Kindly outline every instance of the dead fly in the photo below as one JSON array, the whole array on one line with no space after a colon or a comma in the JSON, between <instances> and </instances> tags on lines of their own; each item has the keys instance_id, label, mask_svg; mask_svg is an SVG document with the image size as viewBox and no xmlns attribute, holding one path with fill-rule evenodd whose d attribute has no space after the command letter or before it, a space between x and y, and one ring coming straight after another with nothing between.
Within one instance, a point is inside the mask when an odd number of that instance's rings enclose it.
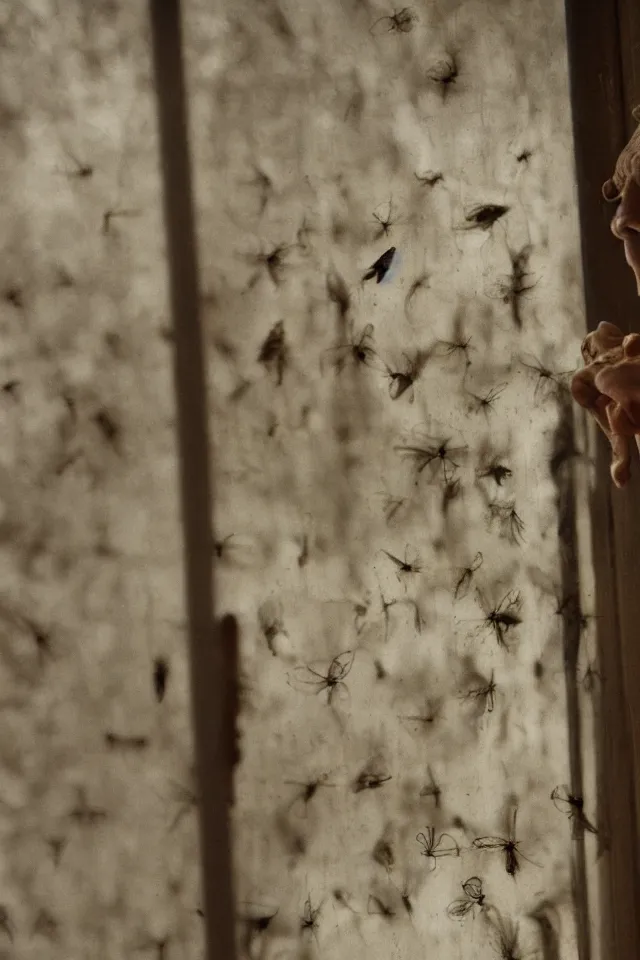
<instances>
[{"instance_id":1,"label":"dead fly","mask_svg":"<svg viewBox=\"0 0 640 960\"><path fill-rule=\"evenodd\" d=\"M113 219L128 218L135 217L141 215L139 210L132 209L110 208L103 213L102 220L102 232L105 236L110 233L111 226Z\"/></svg>"},{"instance_id":2,"label":"dead fly","mask_svg":"<svg viewBox=\"0 0 640 960\"><path fill-rule=\"evenodd\" d=\"M307 686L316 687L316 695L327 690L327 704L332 705L334 698L339 692L341 696L348 695L348 690L344 682L351 670L355 656L355 651L345 651L331 660L324 674L310 665L296 668L296 682Z\"/></svg>"},{"instance_id":3,"label":"dead fly","mask_svg":"<svg viewBox=\"0 0 640 960\"><path fill-rule=\"evenodd\" d=\"M454 590L454 600L463 599L467 594L475 573L479 570L483 562L483 556L481 552L478 552L469 566L461 568Z\"/></svg>"},{"instance_id":4,"label":"dead fly","mask_svg":"<svg viewBox=\"0 0 640 960\"><path fill-rule=\"evenodd\" d=\"M499 647L508 649L507 636L508 632L523 622L519 614L522 604L520 592L514 590L507 593L498 604L492 607L488 605L478 589L477 594L485 614L483 621L486 627L493 631Z\"/></svg>"},{"instance_id":5,"label":"dead fly","mask_svg":"<svg viewBox=\"0 0 640 960\"><path fill-rule=\"evenodd\" d=\"M503 393L507 385L503 384L493 388L481 396L470 391L466 391L472 399L470 409L478 413L483 413L487 422L489 419L489 415L493 410L494 405L496 401Z\"/></svg>"},{"instance_id":6,"label":"dead fly","mask_svg":"<svg viewBox=\"0 0 640 960\"><path fill-rule=\"evenodd\" d=\"M390 268L395 255L396 249L393 245L379 257L364 274L362 280L365 282L376 277L376 283L380 284L387 274Z\"/></svg>"},{"instance_id":7,"label":"dead fly","mask_svg":"<svg viewBox=\"0 0 640 960\"><path fill-rule=\"evenodd\" d=\"M440 440L432 444L400 445L395 446L394 450L399 453L405 459L410 459L414 461L418 476L422 473L426 467L434 463L438 462L442 465L443 477L446 484L451 479L452 471L460 466L454 458L466 452L466 447L453 448L449 447L450 439ZM433 438L426 437L427 442Z\"/></svg>"},{"instance_id":8,"label":"dead fly","mask_svg":"<svg viewBox=\"0 0 640 960\"><path fill-rule=\"evenodd\" d=\"M352 787L353 792L357 794L366 790L374 790L378 789L391 780L392 776L385 772L377 761L372 761L361 771L354 781Z\"/></svg>"},{"instance_id":9,"label":"dead fly","mask_svg":"<svg viewBox=\"0 0 640 960\"><path fill-rule=\"evenodd\" d=\"M499 528L499 536L507 540L514 545L520 545L525 539L523 535L525 527L524 523L517 511L514 499L506 502L495 501L491 501L488 506L487 521L489 528L497 521Z\"/></svg>"},{"instance_id":10,"label":"dead fly","mask_svg":"<svg viewBox=\"0 0 640 960\"><path fill-rule=\"evenodd\" d=\"M442 173L428 171L427 173L420 175L414 172L414 175L420 184L424 185L433 186L444 179Z\"/></svg>"},{"instance_id":11,"label":"dead fly","mask_svg":"<svg viewBox=\"0 0 640 960\"><path fill-rule=\"evenodd\" d=\"M389 395L392 400L397 400L408 392L409 403L414 401L414 385L421 374L430 356L429 351L419 350L412 356L404 355L405 363L395 370L386 365L386 375L389 381Z\"/></svg>"},{"instance_id":12,"label":"dead fly","mask_svg":"<svg viewBox=\"0 0 640 960\"><path fill-rule=\"evenodd\" d=\"M372 851L372 859L389 873L393 868L395 864L395 857L393 849L390 843L382 837L376 843Z\"/></svg>"},{"instance_id":13,"label":"dead fly","mask_svg":"<svg viewBox=\"0 0 640 960\"><path fill-rule=\"evenodd\" d=\"M486 231L490 230L494 224L509 212L509 207L503 205L490 203L488 204L479 204L471 208L465 215L465 226L458 228L463 230L480 229Z\"/></svg>"},{"instance_id":14,"label":"dead fly","mask_svg":"<svg viewBox=\"0 0 640 960\"><path fill-rule=\"evenodd\" d=\"M286 367L289 353L285 337L283 321L277 321L261 346L258 356L258 362L262 364L270 374L274 376L276 385L281 387Z\"/></svg>"},{"instance_id":15,"label":"dead fly","mask_svg":"<svg viewBox=\"0 0 640 960\"><path fill-rule=\"evenodd\" d=\"M525 149L515 156L518 163L527 163L531 159L532 155L532 151L528 149Z\"/></svg>"},{"instance_id":16,"label":"dead fly","mask_svg":"<svg viewBox=\"0 0 640 960\"><path fill-rule=\"evenodd\" d=\"M493 479L497 486L501 487L506 479L510 479L513 475L512 470L502 463L497 458L493 458L486 466L482 467L475 472L478 479Z\"/></svg>"},{"instance_id":17,"label":"dead fly","mask_svg":"<svg viewBox=\"0 0 640 960\"><path fill-rule=\"evenodd\" d=\"M410 7L406 7L389 15L382 16L369 28L369 32L373 35L378 35L383 32L410 33L413 29L414 25L417 21L417 16ZM386 30L384 29L383 24L386 24Z\"/></svg>"},{"instance_id":18,"label":"dead fly","mask_svg":"<svg viewBox=\"0 0 640 960\"><path fill-rule=\"evenodd\" d=\"M438 353L446 357L458 356L463 355L465 359L465 366L468 367L472 364L469 355L472 337L465 337L461 328L461 317L458 315L455 320L454 325L453 340L440 340L436 341L436 346Z\"/></svg>"},{"instance_id":19,"label":"dead fly","mask_svg":"<svg viewBox=\"0 0 640 960\"><path fill-rule=\"evenodd\" d=\"M82 786L75 789L77 798L75 807L68 814L69 818L81 825L93 825L106 819L107 815L106 810L98 808L91 807L87 798L86 791Z\"/></svg>"},{"instance_id":20,"label":"dead fly","mask_svg":"<svg viewBox=\"0 0 640 960\"><path fill-rule=\"evenodd\" d=\"M379 897L373 895L369 895L367 907L367 911L369 915L377 915L382 917L385 919L393 919L396 915L395 911L388 905L383 902Z\"/></svg>"},{"instance_id":21,"label":"dead fly","mask_svg":"<svg viewBox=\"0 0 640 960\"><path fill-rule=\"evenodd\" d=\"M411 323L413 322L410 315L410 312L413 301L418 292L423 289L429 289L430 275L425 272L413 281L405 297L404 304L404 313L407 320Z\"/></svg>"},{"instance_id":22,"label":"dead fly","mask_svg":"<svg viewBox=\"0 0 640 960\"><path fill-rule=\"evenodd\" d=\"M559 390L567 390L566 379L569 373L557 373L536 359L531 357L527 360L520 358L520 364L537 375L536 384L533 398L537 398L540 391L547 393Z\"/></svg>"},{"instance_id":23,"label":"dead fly","mask_svg":"<svg viewBox=\"0 0 640 960\"><path fill-rule=\"evenodd\" d=\"M570 624L578 624L581 631L587 630L589 625L589 621L598 617L593 614L585 614L582 610L578 594L573 593L568 595L557 604L556 615L562 617Z\"/></svg>"},{"instance_id":24,"label":"dead fly","mask_svg":"<svg viewBox=\"0 0 640 960\"><path fill-rule=\"evenodd\" d=\"M169 661L163 657L154 658L152 679L156 699L158 703L162 702L165 696L170 670Z\"/></svg>"},{"instance_id":25,"label":"dead fly","mask_svg":"<svg viewBox=\"0 0 640 960\"><path fill-rule=\"evenodd\" d=\"M500 960L523 960L519 940L519 925L510 919L504 918L493 908L492 912L497 918L493 921L489 921L496 931L496 944Z\"/></svg>"},{"instance_id":26,"label":"dead fly","mask_svg":"<svg viewBox=\"0 0 640 960\"><path fill-rule=\"evenodd\" d=\"M273 247L268 253L262 252L255 254L249 254L244 257L246 259L260 268L264 268L274 285L279 287L286 265L286 256L294 246L281 243ZM258 281L260 276L260 271L259 269L250 280L247 289L252 289Z\"/></svg>"},{"instance_id":27,"label":"dead fly","mask_svg":"<svg viewBox=\"0 0 640 960\"><path fill-rule=\"evenodd\" d=\"M566 786L558 786L551 792L551 799L558 810L566 814L573 823L573 828L574 836L579 834L580 828L594 834L598 834L598 830L588 819L584 813L584 801L582 797L574 796Z\"/></svg>"},{"instance_id":28,"label":"dead fly","mask_svg":"<svg viewBox=\"0 0 640 960\"><path fill-rule=\"evenodd\" d=\"M389 235L391 228L397 224L399 220L393 219L392 214L393 211L391 199L388 202L388 211L386 217L381 217L377 212L373 211L373 217L378 224L380 228L375 238L375 242L379 240L384 236L385 237Z\"/></svg>"},{"instance_id":29,"label":"dead fly","mask_svg":"<svg viewBox=\"0 0 640 960\"><path fill-rule=\"evenodd\" d=\"M328 774L324 773L317 777L306 782L290 781L284 781L288 784L295 785L302 788L294 798L288 808L290 811L296 803L301 802L303 805L304 816L306 816L308 804L312 801L321 787L334 787L335 785L328 782Z\"/></svg>"},{"instance_id":30,"label":"dead fly","mask_svg":"<svg viewBox=\"0 0 640 960\"><path fill-rule=\"evenodd\" d=\"M450 919L457 919L462 920L470 914L474 913L476 907L482 908L485 903L485 896L483 892L483 886L481 878L474 876L466 880L462 885L464 897L453 901L447 908L447 914Z\"/></svg>"},{"instance_id":31,"label":"dead fly","mask_svg":"<svg viewBox=\"0 0 640 960\"><path fill-rule=\"evenodd\" d=\"M149 744L149 739L144 736L125 736L116 734L112 732L107 732L104 736L106 745L111 749L115 749L138 752L147 748Z\"/></svg>"},{"instance_id":32,"label":"dead fly","mask_svg":"<svg viewBox=\"0 0 640 960\"><path fill-rule=\"evenodd\" d=\"M494 679L494 672L492 671L489 680L482 680L480 685L469 690L465 694L461 695L461 699L466 700L473 700L481 704L482 708L482 712L492 713L495 706L495 697L497 686Z\"/></svg>"},{"instance_id":33,"label":"dead fly","mask_svg":"<svg viewBox=\"0 0 640 960\"><path fill-rule=\"evenodd\" d=\"M505 869L507 874L514 878L520 869L519 857L530 863L534 863L526 857L519 851L519 842L516 838L516 834L517 808L513 810L512 821L512 825L507 838L487 836L474 839L472 844L474 848L485 850L499 850L504 853L505 861Z\"/></svg>"},{"instance_id":34,"label":"dead fly","mask_svg":"<svg viewBox=\"0 0 640 960\"><path fill-rule=\"evenodd\" d=\"M169 828L169 832L173 832L188 813L192 812L199 805L199 797L195 790L189 787L170 781L172 797L172 801L177 804L178 808L174 818Z\"/></svg>"},{"instance_id":35,"label":"dead fly","mask_svg":"<svg viewBox=\"0 0 640 960\"><path fill-rule=\"evenodd\" d=\"M455 83L459 75L459 70L454 56L450 55L445 58L437 61L426 71L426 75L429 80L440 85L445 96L449 87Z\"/></svg>"},{"instance_id":36,"label":"dead fly","mask_svg":"<svg viewBox=\"0 0 640 960\"><path fill-rule=\"evenodd\" d=\"M419 608L415 600L409 599L396 599L386 600L380 590L381 601L385 623L385 631L384 642L388 643L390 628L390 610L393 606L402 605L408 605L413 607L414 613L414 626L417 632L420 632L422 628L422 620Z\"/></svg>"},{"instance_id":37,"label":"dead fly","mask_svg":"<svg viewBox=\"0 0 640 960\"><path fill-rule=\"evenodd\" d=\"M243 904L244 909L243 913L239 914L239 919L243 922L244 926L242 941L243 950L246 956L250 957L254 957L254 946L256 942L268 929L275 916L278 914L279 908L273 910L259 904L247 903Z\"/></svg>"},{"instance_id":38,"label":"dead fly","mask_svg":"<svg viewBox=\"0 0 640 960\"><path fill-rule=\"evenodd\" d=\"M325 355L332 355L331 364L337 373L341 373L346 364L350 361L354 368L380 366L377 354L373 347L374 337L374 327L370 322L363 329L359 336L355 336L350 340L325 351ZM321 366L325 365L321 361Z\"/></svg>"},{"instance_id":39,"label":"dead fly","mask_svg":"<svg viewBox=\"0 0 640 960\"><path fill-rule=\"evenodd\" d=\"M442 515L446 518L448 514L451 504L459 498L462 492L462 487L459 477L446 482L442 490L441 507Z\"/></svg>"},{"instance_id":40,"label":"dead fly","mask_svg":"<svg viewBox=\"0 0 640 960\"><path fill-rule=\"evenodd\" d=\"M284 625L283 618L283 610L281 602L273 598L270 598L262 603L258 610L258 620L261 631L265 639L268 648L272 655L277 656L279 651L277 641L279 637L287 635Z\"/></svg>"},{"instance_id":41,"label":"dead fly","mask_svg":"<svg viewBox=\"0 0 640 960\"><path fill-rule=\"evenodd\" d=\"M310 895L307 896L303 913L300 918L300 929L303 934L308 933L312 934L317 941L317 936L316 932L318 925L318 920L322 907L322 903L315 907L313 907Z\"/></svg>"},{"instance_id":42,"label":"dead fly","mask_svg":"<svg viewBox=\"0 0 640 960\"><path fill-rule=\"evenodd\" d=\"M594 692L597 682L602 682L602 678L600 673L594 666L593 662L590 662L587 666L584 675L581 680L582 686L586 693L590 694Z\"/></svg>"},{"instance_id":43,"label":"dead fly","mask_svg":"<svg viewBox=\"0 0 640 960\"><path fill-rule=\"evenodd\" d=\"M413 575L421 572L423 568L419 556L408 544L405 549L404 558L403 560L385 549L381 549L380 552L386 555L396 567L396 576L399 582L403 583L402 577L409 575Z\"/></svg>"},{"instance_id":44,"label":"dead fly","mask_svg":"<svg viewBox=\"0 0 640 960\"><path fill-rule=\"evenodd\" d=\"M420 791L419 796L422 798L433 798L436 810L440 808L440 804L442 792L441 788L434 778L430 765L427 770L429 781Z\"/></svg>"},{"instance_id":45,"label":"dead fly","mask_svg":"<svg viewBox=\"0 0 640 960\"><path fill-rule=\"evenodd\" d=\"M436 840L435 827L427 827L424 832L418 833L416 839L423 848L420 854L426 857L429 863L429 868L432 873L437 868L437 859L444 857L457 857L460 853L460 849L457 843L449 834L445 833L441 834Z\"/></svg>"},{"instance_id":46,"label":"dead fly","mask_svg":"<svg viewBox=\"0 0 640 960\"><path fill-rule=\"evenodd\" d=\"M441 706L439 702L433 702L428 700L425 704L424 713L416 715L399 715L398 719L406 721L413 725L418 725L423 729L425 729L435 722L439 715Z\"/></svg>"},{"instance_id":47,"label":"dead fly","mask_svg":"<svg viewBox=\"0 0 640 960\"><path fill-rule=\"evenodd\" d=\"M73 169L69 171L58 171L69 178L82 179L84 180L89 179L94 175L94 167L90 164L82 162L69 150L65 148L65 152L73 164Z\"/></svg>"},{"instance_id":48,"label":"dead fly","mask_svg":"<svg viewBox=\"0 0 640 960\"><path fill-rule=\"evenodd\" d=\"M351 306L351 300L350 295L343 277L333 269L326 275L326 286L327 294L331 302L335 304L338 310L340 320L344 321L348 314Z\"/></svg>"},{"instance_id":49,"label":"dead fly","mask_svg":"<svg viewBox=\"0 0 640 960\"><path fill-rule=\"evenodd\" d=\"M492 299L498 299L511 308L514 325L521 331L523 325L520 309L520 302L523 295L533 289L539 281L527 282L531 275L525 270L530 254L530 248L526 247L518 254L512 255L512 273L508 275L501 275L486 287L485 294Z\"/></svg>"}]
</instances>

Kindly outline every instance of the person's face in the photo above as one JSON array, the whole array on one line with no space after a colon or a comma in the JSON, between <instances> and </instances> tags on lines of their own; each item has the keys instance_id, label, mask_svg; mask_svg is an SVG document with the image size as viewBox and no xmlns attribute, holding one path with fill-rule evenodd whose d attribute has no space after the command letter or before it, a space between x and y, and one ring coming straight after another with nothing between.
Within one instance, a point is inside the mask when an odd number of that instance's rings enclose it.
<instances>
[{"instance_id":1,"label":"person's face","mask_svg":"<svg viewBox=\"0 0 640 960\"><path fill-rule=\"evenodd\" d=\"M611 223L611 229L614 235L624 243L625 256L628 263L635 275L638 295L640 296L640 185L635 178L629 178Z\"/></svg>"}]
</instances>

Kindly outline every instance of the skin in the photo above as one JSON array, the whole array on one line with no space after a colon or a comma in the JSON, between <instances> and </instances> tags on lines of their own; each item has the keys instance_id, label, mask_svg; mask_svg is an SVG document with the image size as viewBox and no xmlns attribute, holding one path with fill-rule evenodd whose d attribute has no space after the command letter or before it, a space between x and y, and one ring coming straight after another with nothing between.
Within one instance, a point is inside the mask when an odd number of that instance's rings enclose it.
<instances>
[{"instance_id":1,"label":"skin","mask_svg":"<svg viewBox=\"0 0 640 960\"><path fill-rule=\"evenodd\" d=\"M581 351L585 366L573 377L571 388L573 398L592 415L609 440L612 450L611 476L616 487L622 488L629 482L631 471L631 442L634 437L640 452L640 334L625 335L616 325L602 321L596 330L589 334L582 343ZM611 226L614 236L623 242L626 260L636 279L638 295L640 296L640 183L631 178L625 186Z\"/></svg>"}]
</instances>

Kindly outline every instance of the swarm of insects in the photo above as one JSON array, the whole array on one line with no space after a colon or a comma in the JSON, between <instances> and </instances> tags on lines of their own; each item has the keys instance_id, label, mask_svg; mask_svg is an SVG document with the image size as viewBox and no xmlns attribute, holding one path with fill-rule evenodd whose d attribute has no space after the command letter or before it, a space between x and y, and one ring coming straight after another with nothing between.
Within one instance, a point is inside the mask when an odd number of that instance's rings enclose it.
<instances>
[{"instance_id":1,"label":"swarm of insects","mask_svg":"<svg viewBox=\"0 0 640 960\"><path fill-rule=\"evenodd\" d=\"M410 7L405 7L393 13L381 17L373 23L369 30L372 35L377 35L383 32L407 33L411 32L418 18Z\"/></svg>"},{"instance_id":2,"label":"swarm of insects","mask_svg":"<svg viewBox=\"0 0 640 960\"><path fill-rule=\"evenodd\" d=\"M457 899L450 903L447 909L447 914L450 919L457 919L461 920L474 913L476 908L482 909L485 903L485 896L483 892L483 886L482 879L474 875L462 883L462 889L465 897Z\"/></svg>"},{"instance_id":3,"label":"swarm of insects","mask_svg":"<svg viewBox=\"0 0 640 960\"><path fill-rule=\"evenodd\" d=\"M418 833L416 838L418 842L422 847L421 854L426 857L428 862L430 871L433 872L437 866L437 860L444 857L456 857L460 855L460 850L459 846L453 837L446 833L442 834L436 838L435 827L427 827L424 832Z\"/></svg>"},{"instance_id":4,"label":"swarm of insects","mask_svg":"<svg viewBox=\"0 0 640 960\"><path fill-rule=\"evenodd\" d=\"M599 830L589 821L584 812L584 801L582 797L576 796L570 792L569 788L565 786L556 786L551 794L551 799L558 810L565 814L572 822L574 835L584 830L593 834L597 834Z\"/></svg>"},{"instance_id":5,"label":"swarm of insects","mask_svg":"<svg viewBox=\"0 0 640 960\"><path fill-rule=\"evenodd\" d=\"M487 836L474 839L473 848L484 850L501 851L504 855L506 873L514 878L521 868L519 858L524 859L533 864L519 849L520 841L516 839L517 808L515 808L512 815L512 820L508 837Z\"/></svg>"},{"instance_id":6,"label":"swarm of insects","mask_svg":"<svg viewBox=\"0 0 640 960\"><path fill-rule=\"evenodd\" d=\"M344 697L347 689L344 682L351 670L355 656L355 651L346 651L333 658L323 673L321 667L317 669L313 666L308 665L296 669L294 678L290 678L291 685L301 684L305 687L315 687L316 694L327 691L327 704L331 706L336 696Z\"/></svg>"}]
</instances>

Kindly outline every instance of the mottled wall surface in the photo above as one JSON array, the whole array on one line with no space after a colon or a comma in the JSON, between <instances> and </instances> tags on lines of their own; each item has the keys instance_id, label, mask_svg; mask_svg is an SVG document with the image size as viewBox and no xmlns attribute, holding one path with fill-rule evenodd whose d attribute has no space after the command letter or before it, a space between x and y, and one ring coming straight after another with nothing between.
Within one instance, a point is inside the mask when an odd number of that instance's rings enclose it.
<instances>
[{"instance_id":1,"label":"mottled wall surface","mask_svg":"<svg viewBox=\"0 0 640 960\"><path fill-rule=\"evenodd\" d=\"M558 445L561 403L583 329L578 232L562 3L420 3L401 12L364 2L189 2L184 17L214 458L217 600L241 625L243 685L242 738L233 817L240 948L248 957L578 957L576 899L572 893L572 863L593 865L600 848L589 724L583 723L585 822L573 840L568 797L571 713L563 664L563 632L582 617L580 662L573 680L584 721L595 685L589 599L564 596L557 484L577 461ZM0 955L30 958L156 956L171 960L202 956L197 844L183 609L170 350L154 101L145 5L55 3L3 4L2 116L4 169L2 464L2 867L0 898L9 919ZM590 884L590 918L597 919L595 888Z\"/></svg>"}]
</instances>

